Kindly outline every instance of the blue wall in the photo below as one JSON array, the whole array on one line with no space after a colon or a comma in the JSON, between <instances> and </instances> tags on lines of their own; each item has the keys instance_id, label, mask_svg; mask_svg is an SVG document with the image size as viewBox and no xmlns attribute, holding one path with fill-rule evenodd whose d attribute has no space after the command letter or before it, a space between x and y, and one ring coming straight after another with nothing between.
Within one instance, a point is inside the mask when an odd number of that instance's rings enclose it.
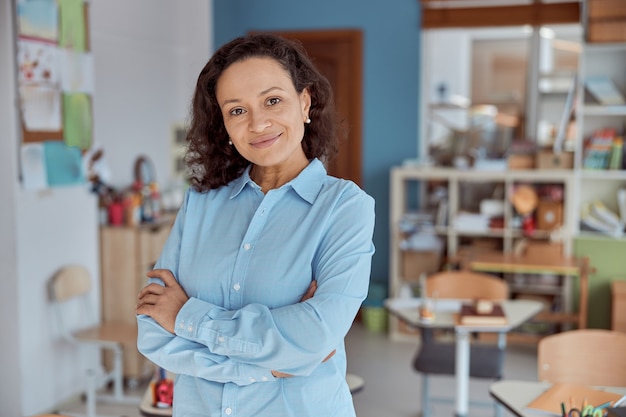
<instances>
[{"instance_id":1,"label":"blue wall","mask_svg":"<svg viewBox=\"0 0 626 417\"><path fill-rule=\"evenodd\" d=\"M395 0L385 1L363 0L318 0L314 2L306 2L295 0L214 0L214 39L216 48L233 38L244 34L250 30L297 30L358 29L362 31L364 40L363 130L363 187L376 201L376 227L374 237L376 248L372 266L372 281L387 282L389 267L389 174L390 168L401 163L404 159L417 157L420 37L419 22L419 2L415 0Z\"/></svg>"}]
</instances>

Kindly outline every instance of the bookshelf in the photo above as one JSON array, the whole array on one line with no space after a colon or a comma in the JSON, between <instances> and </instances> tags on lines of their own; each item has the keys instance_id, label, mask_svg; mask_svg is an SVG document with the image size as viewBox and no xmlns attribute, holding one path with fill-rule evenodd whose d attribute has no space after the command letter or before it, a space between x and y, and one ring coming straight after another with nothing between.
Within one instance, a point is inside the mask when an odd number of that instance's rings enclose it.
<instances>
[{"instance_id":1,"label":"bookshelf","mask_svg":"<svg viewBox=\"0 0 626 417\"><path fill-rule=\"evenodd\" d=\"M575 168L578 178L579 189L577 199L579 203L579 209L576 213L577 219L576 224L581 225L581 209L596 201L600 201L611 211L619 215L620 211L617 194L620 189L626 189L626 161L623 140L626 133L626 72L626 43L583 43L580 64L580 74L576 107L577 111L577 143ZM610 85L613 90L606 102L615 103L608 105L602 103L603 99L598 93L591 93L588 80L599 80ZM579 226L579 234L584 235L593 235L599 232L587 227ZM606 154L602 157L603 143ZM624 239L618 235L617 239ZM621 142L621 148L617 146Z\"/></svg>"},{"instance_id":2,"label":"bookshelf","mask_svg":"<svg viewBox=\"0 0 626 417\"><path fill-rule=\"evenodd\" d=\"M416 253L402 248L402 243L408 238L406 230L411 229L399 226L407 221L407 214L412 218L421 218L416 213L422 213L426 219L430 211L429 232L442 241L445 250L441 264L456 262L471 243L487 241L497 249L511 253L516 243L529 234L523 231L514 208L510 202L512 194L518 184L531 184L539 188L545 185L561 187L562 191L562 216L559 230L563 255L570 255L572 250L572 238L576 230L573 215L574 208L575 174L570 170L520 170L496 171L459 170L451 168L400 166L391 170L390 215L390 268L389 297L399 297L406 285L414 286L418 275L407 267L419 268L424 266L424 257L421 263L407 264L407 257ZM455 220L459 213L472 210L467 204L475 205L480 202L462 197L473 186L482 186L486 188L500 188L503 193L496 198L488 197L492 201L501 201L503 209L503 220L500 226L491 227L469 228L459 227ZM446 211L442 216L437 207L429 207L431 199L427 195L433 191L433 184L446 190ZM396 318L390 317L390 338L398 340L415 337L414 333L403 327ZM532 238L546 240L553 231L537 229L530 234ZM512 290L519 292L538 292L529 283L522 283ZM561 296L567 288L559 287L542 290Z\"/></svg>"}]
</instances>

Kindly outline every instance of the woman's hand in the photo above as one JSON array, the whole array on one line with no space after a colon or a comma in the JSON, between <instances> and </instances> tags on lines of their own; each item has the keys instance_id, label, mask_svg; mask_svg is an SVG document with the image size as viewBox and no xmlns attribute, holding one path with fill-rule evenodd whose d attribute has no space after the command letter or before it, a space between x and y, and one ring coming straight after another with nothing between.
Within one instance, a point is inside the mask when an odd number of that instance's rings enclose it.
<instances>
[{"instance_id":1,"label":"woman's hand","mask_svg":"<svg viewBox=\"0 0 626 417\"><path fill-rule=\"evenodd\" d=\"M171 333L174 333L176 316L182 307L189 298L174 276L169 270L161 269L156 269L146 273L149 278L158 278L163 281L164 286L156 283L152 283L143 288L138 296L138 303L136 307L136 314L142 314L150 316L166 330Z\"/></svg>"},{"instance_id":2,"label":"woman's hand","mask_svg":"<svg viewBox=\"0 0 626 417\"><path fill-rule=\"evenodd\" d=\"M313 280L310 284L307 290L299 302L303 302L313 297L317 289L317 281Z\"/></svg>"}]
</instances>

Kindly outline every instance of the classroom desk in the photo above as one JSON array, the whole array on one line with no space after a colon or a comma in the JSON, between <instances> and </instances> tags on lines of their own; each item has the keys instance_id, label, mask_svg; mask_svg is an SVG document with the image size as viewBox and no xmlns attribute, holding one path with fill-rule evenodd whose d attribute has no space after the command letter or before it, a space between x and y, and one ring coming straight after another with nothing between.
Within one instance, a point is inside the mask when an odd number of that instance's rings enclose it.
<instances>
[{"instance_id":1,"label":"classroom desk","mask_svg":"<svg viewBox=\"0 0 626 417\"><path fill-rule=\"evenodd\" d=\"M467 303L472 300L444 299L437 300L434 306L435 318L432 322L425 322L420 319L418 309L421 303L421 298L393 298L385 300L385 306L389 312L397 317L411 327L424 328L455 329L455 351L456 359L455 370L456 390L455 413L457 417L467 416L469 401L469 385L470 341L471 333L480 332L506 333L525 322L541 311L543 305L539 302L532 300L506 300L501 303L507 319L507 325L468 326L459 324L457 318L462 303Z\"/></svg>"},{"instance_id":2,"label":"classroom desk","mask_svg":"<svg viewBox=\"0 0 626 417\"><path fill-rule=\"evenodd\" d=\"M144 394L139 409L141 414L146 417L172 417L172 408L158 408L153 406L153 397L150 385ZM346 376L346 380L352 394L356 393L363 389L365 382L361 376L349 373ZM173 378L173 375L169 374L167 378Z\"/></svg>"},{"instance_id":3,"label":"classroom desk","mask_svg":"<svg viewBox=\"0 0 626 417\"><path fill-rule=\"evenodd\" d=\"M580 282L579 307L578 313L542 313L536 318L539 320L554 321L562 323L575 323L579 329L587 328L588 304L588 278L591 271L587 258L582 259L572 258L554 258L540 259L523 256L516 256L512 254L499 252L474 253L469 260L469 268L474 271L485 272L539 274L548 274L561 275L567 277L579 277Z\"/></svg>"},{"instance_id":4,"label":"classroom desk","mask_svg":"<svg viewBox=\"0 0 626 417\"><path fill-rule=\"evenodd\" d=\"M515 415L519 417L537 417L543 415L535 411L526 410L526 406L548 388L552 385L549 383L544 382L528 381L502 380L491 384L489 391L491 396ZM626 395L626 387L596 387L620 394Z\"/></svg>"}]
</instances>

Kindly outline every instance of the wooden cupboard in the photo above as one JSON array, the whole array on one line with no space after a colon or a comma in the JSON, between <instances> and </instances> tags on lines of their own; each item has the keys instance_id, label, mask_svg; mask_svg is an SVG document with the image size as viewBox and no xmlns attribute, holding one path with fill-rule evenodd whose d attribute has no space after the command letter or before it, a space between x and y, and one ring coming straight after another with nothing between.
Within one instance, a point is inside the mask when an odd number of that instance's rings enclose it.
<instances>
[{"instance_id":1,"label":"wooden cupboard","mask_svg":"<svg viewBox=\"0 0 626 417\"><path fill-rule=\"evenodd\" d=\"M173 216L165 216L159 222L134 226L102 226L100 230L101 259L102 311L102 321L107 322L120 322L136 324L135 308L137 295L147 282L146 272L153 267L169 234L173 221ZM134 337L124 344L124 376L127 380L136 382L150 376L154 369L148 360L143 357L137 350L136 332ZM105 364L109 364L109 359L105 357Z\"/></svg>"}]
</instances>

